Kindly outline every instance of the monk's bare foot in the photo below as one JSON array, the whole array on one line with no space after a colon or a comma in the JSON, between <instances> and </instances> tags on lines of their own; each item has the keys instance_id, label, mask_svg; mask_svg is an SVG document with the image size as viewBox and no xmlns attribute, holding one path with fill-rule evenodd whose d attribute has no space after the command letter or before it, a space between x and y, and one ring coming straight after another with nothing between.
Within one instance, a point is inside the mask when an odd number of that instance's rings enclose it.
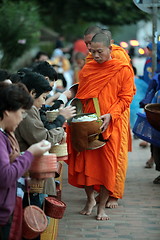
<instances>
[{"instance_id":1,"label":"monk's bare foot","mask_svg":"<svg viewBox=\"0 0 160 240\"><path fill-rule=\"evenodd\" d=\"M106 204L106 208L117 208L118 206L118 199L113 197L109 197L109 198Z\"/></svg>"},{"instance_id":2,"label":"monk's bare foot","mask_svg":"<svg viewBox=\"0 0 160 240\"><path fill-rule=\"evenodd\" d=\"M94 206L96 205L96 201L94 200L90 201L87 201L86 205L82 211L79 212L83 215L90 215Z\"/></svg>"},{"instance_id":3,"label":"monk's bare foot","mask_svg":"<svg viewBox=\"0 0 160 240\"><path fill-rule=\"evenodd\" d=\"M107 214L105 213L104 209L98 209L98 213L96 217L97 220L106 221L104 220L109 220L109 218Z\"/></svg>"}]
</instances>

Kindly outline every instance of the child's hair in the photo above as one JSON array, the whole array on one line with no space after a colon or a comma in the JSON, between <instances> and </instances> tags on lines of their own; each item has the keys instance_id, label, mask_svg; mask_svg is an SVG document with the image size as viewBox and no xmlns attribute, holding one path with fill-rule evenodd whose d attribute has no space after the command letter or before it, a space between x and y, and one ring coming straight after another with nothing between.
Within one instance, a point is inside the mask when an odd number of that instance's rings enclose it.
<instances>
[{"instance_id":1,"label":"child's hair","mask_svg":"<svg viewBox=\"0 0 160 240\"><path fill-rule=\"evenodd\" d=\"M41 94L46 93L51 91L53 89L50 86L49 82L46 80L44 76L38 73L33 72L29 72L25 74L23 75L25 76L21 77L21 81L27 88L29 92L34 91L36 95L35 98L38 98Z\"/></svg>"},{"instance_id":2,"label":"child's hair","mask_svg":"<svg viewBox=\"0 0 160 240\"><path fill-rule=\"evenodd\" d=\"M16 111L20 109L20 108L25 109L30 109L33 103L33 100L29 93L27 89L22 83L12 84L1 82L0 85L0 103L1 101L0 108L0 118L3 119L3 115L4 111Z\"/></svg>"}]
</instances>

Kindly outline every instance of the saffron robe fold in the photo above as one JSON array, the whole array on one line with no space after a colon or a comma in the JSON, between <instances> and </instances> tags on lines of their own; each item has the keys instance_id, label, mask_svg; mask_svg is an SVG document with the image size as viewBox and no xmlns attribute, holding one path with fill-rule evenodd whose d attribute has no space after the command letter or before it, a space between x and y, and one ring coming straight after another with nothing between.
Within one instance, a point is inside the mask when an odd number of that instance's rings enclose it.
<instances>
[{"instance_id":1,"label":"saffron robe fold","mask_svg":"<svg viewBox=\"0 0 160 240\"><path fill-rule=\"evenodd\" d=\"M97 97L99 102L101 115L108 113L111 113L112 118L107 129L103 134L103 139L109 139L104 147L94 150L86 150L80 153L76 152L71 146L70 135L68 130L68 151L69 155L68 160L68 180L71 185L79 187L94 185L95 187L103 185L109 190L112 195L114 191L117 171L119 150L121 145L122 127L122 113L127 109L128 109L133 96L133 73L131 68L128 64L124 64L120 61L116 59L112 59L101 64L100 64L93 60L84 66L80 73L80 80L78 90L76 97L80 99L83 105L83 111L86 113L90 113L95 112L94 106L92 98Z\"/></svg>"}]
</instances>

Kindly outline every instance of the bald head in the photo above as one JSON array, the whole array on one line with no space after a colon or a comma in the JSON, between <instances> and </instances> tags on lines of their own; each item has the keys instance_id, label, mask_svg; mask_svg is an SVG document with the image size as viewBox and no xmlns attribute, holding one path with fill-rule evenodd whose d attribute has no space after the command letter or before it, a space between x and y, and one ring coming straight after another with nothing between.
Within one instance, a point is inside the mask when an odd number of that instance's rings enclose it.
<instances>
[{"instance_id":1,"label":"bald head","mask_svg":"<svg viewBox=\"0 0 160 240\"><path fill-rule=\"evenodd\" d=\"M110 44L110 40L106 34L104 33L99 33L95 35L94 36L91 41L91 53L94 59L97 63L101 63L100 64L105 62L111 59L111 57L110 53L112 48Z\"/></svg>"},{"instance_id":2,"label":"bald head","mask_svg":"<svg viewBox=\"0 0 160 240\"><path fill-rule=\"evenodd\" d=\"M102 29L102 32L106 34L110 39L111 40L112 39L112 35L110 31L106 29Z\"/></svg>"},{"instance_id":3,"label":"bald head","mask_svg":"<svg viewBox=\"0 0 160 240\"><path fill-rule=\"evenodd\" d=\"M88 27L84 33L84 41L89 51L91 51L91 45L90 47L91 41L92 39L95 34L102 32L101 28L97 26L92 26Z\"/></svg>"},{"instance_id":4,"label":"bald head","mask_svg":"<svg viewBox=\"0 0 160 240\"><path fill-rule=\"evenodd\" d=\"M84 36L92 34L94 35L101 32L102 30L100 27L96 26L91 26L87 28L84 33Z\"/></svg>"},{"instance_id":5,"label":"bald head","mask_svg":"<svg viewBox=\"0 0 160 240\"><path fill-rule=\"evenodd\" d=\"M98 33L94 35L91 41L92 44L92 42L96 43L94 42L102 43L105 45L103 46L109 47L110 45L110 39L107 34L103 33Z\"/></svg>"},{"instance_id":6,"label":"bald head","mask_svg":"<svg viewBox=\"0 0 160 240\"><path fill-rule=\"evenodd\" d=\"M113 44L114 42L113 38L112 40L112 35L110 31L106 29L102 29L102 32L106 34L110 40L110 43Z\"/></svg>"}]
</instances>

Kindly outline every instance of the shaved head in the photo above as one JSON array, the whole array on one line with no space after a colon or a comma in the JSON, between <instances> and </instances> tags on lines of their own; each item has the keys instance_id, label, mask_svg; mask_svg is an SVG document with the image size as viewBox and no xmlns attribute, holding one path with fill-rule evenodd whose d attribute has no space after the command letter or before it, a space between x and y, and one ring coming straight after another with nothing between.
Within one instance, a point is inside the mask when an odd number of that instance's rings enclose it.
<instances>
[{"instance_id":1,"label":"shaved head","mask_svg":"<svg viewBox=\"0 0 160 240\"><path fill-rule=\"evenodd\" d=\"M106 29L102 29L102 32L106 34L110 40L112 39L112 35L110 31Z\"/></svg>"},{"instance_id":2,"label":"shaved head","mask_svg":"<svg viewBox=\"0 0 160 240\"><path fill-rule=\"evenodd\" d=\"M94 42L94 43L97 42L101 42L105 45L103 46L109 47L110 45L110 39L106 33L98 33L94 35L91 41L91 43Z\"/></svg>"},{"instance_id":3,"label":"shaved head","mask_svg":"<svg viewBox=\"0 0 160 240\"><path fill-rule=\"evenodd\" d=\"M84 36L88 35L93 34L93 35L101 32L102 30L100 27L96 26L91 26L87 28L84 33Z\"/></svg>"}]
</instances>

